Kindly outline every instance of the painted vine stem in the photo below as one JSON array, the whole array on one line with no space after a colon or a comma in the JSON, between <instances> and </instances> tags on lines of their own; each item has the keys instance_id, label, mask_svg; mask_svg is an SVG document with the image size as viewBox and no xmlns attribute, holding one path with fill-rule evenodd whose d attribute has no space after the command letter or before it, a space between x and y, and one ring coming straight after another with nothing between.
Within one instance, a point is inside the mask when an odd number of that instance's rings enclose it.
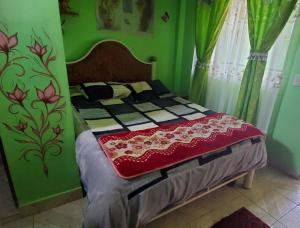
<instances>
[{"instance_id":1,"label":"painted vine stem","mask_svg":"<svg viewBox=\"0 0 300 228\"><path fill-rule=\"evenodd\" d=\"M20 159L29 161L28 155L30 154L39 159L42 163L43 171L47 178L49 172L46 158L49 153L53 156L59 156L62 152L62 144L61 135L63 131L59 124L53 124L61 121L63 117L65 105L66 104L63 100L61 88L59 82L49 67L51 63L56 60L53 50L48 51L48 45L43 46L37 41L31 46L27 46L33 57L39 67L38 69L34 68L32 70L35 74L31 78L39 76L49 78L49 85L42 89L36 87L34 91L23 89L16 83L14 90L8 93L4 88L3 78L6 74L7 70L12 67L19 68L20 72L16 76L23 77L26 73L24 66L19 61L23 59L29 59L29 57L23 56L12 58L12 53L18 45L18 39L17 34L9 36L0 30L0 54L4 54L5 58L5 63L0 69L0 92L10 103L8 110L10 114L18 116L19 120L14 126L7 123L3 123L7 130L19 136L14 141L22 144L26 144L26 148L21 151ZM32 92L35 98L30 100L27 95ZM59 118L55 121L53 120L55 115Z\"/></svg>"}]
</instances>

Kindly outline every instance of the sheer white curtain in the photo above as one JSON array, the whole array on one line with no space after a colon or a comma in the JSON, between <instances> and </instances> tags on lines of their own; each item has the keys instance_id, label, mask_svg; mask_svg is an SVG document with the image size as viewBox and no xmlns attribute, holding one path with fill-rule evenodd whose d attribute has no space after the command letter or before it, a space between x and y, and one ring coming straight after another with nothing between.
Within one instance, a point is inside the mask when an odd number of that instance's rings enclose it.
<instances>
[{"instance_id":1,"label":"sheer white curtain","mask_svg":"<svg viewBox=\"0 0 300 228\"><path fill-rule=\"evenodd\" d=\"M230 114L234 113L236 103L243 74L246 65L250 50L250 46L248 33L247 14L247 0L232 0L228 14L212 57L210 68L206 106L211 109L220 112L225 112ZM259 111L258 114L257 126L266 133L275 101L282 77L282 71L295 19L295 13L294 13L275 43L269 53L267 65L262 85Z\"/></svg>"}]
</instances>

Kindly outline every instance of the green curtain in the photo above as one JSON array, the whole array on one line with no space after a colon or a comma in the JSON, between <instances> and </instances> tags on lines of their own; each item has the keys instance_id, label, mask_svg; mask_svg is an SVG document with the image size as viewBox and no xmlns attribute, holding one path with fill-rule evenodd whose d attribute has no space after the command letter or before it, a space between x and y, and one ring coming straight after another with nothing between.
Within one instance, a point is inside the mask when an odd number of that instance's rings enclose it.
<instances>
[{"instance_id":1,"label":"green curtain","mask_svg":"<svg viewBox=\"0 0 300 228\"><path fill-rule=\"evenodd\" d=\"M198 0L196 8L196 46L197 62L196 64L192 82L190 94L190 99L194 102L203 105L205 104L206 94L207 90L208 76L208 65L210 61L211 57L222 27L226 17L230 0Z\"/></svg>"},{"instance_id":2,"label":"green curtain","mask_svg":"<svg viewBox=\"0 0 300 228\"><path fill-rule=\"evenodd\" d=\"M256 117L259 101L260 92L262 80L266 66L267 54L289 18L296 4L297 0L247 0L249 34L251 49L251 53L243 77L236 108L235 115L243 119L248 122L255 124L256 122Z\"/></svg>"}]
</instances>

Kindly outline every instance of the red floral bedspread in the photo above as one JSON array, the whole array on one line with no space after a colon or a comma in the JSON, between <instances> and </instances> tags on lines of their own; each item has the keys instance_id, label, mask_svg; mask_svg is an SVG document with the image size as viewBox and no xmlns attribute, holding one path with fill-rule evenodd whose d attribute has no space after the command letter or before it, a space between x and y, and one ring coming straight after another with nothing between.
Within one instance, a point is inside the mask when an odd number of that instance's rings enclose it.
<instances>
[{"instance_id":1,"label":"red floral bedspread","mask_svg":"<svg viewBox=\"0 0 300 228\"><path fill-rule=\"evenodd\" d=\"M262 132L250 124L229 115L219 113L198 119L150 129L131 132L119 133L100 137L98 141L103 150L112 163L115 170L121 177L127 179L165 168L184 161L225 148L229 146L244 140L259 136L263 136Z\"/></svg>"}]
</instances>

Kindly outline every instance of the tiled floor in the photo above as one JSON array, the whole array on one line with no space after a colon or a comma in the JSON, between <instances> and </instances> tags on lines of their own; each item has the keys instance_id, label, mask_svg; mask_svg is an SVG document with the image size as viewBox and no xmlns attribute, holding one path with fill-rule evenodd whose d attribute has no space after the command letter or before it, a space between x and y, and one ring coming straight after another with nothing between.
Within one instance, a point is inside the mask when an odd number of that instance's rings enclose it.
<instances>
[{"instance_id":1,"label":"tiled floor","mask_svg":"<svg viewBox=\"0 0 300 228\"><path fill-rule=\"evenodd\" d=\"M3 218L14 214L17 213L17 210L15 206L9 185L5 170L3 165L0 160L0 218Z\"/></svg>"},{"instance_id":2,"label":"tiled floor","mask_svg":"<svg viewBox=\"0 0 300 228\"><path fill-rule=\"evenodd\" d=\"M235 187L225 187L199 200L147 225L145 228L202 228L209 227L222 218L230 214L240 208L245 207L268 224L275 228L300 228L300 180L295 180L270 168L266 168L258 171L252 190L243 190L238 182ZM28 218L23 219L3 226L3 228L26 228L33 227L54 228L81 227L81 222L83 218L84 210L86 203L85 198Z\"/></svg>"}]
</instances>

